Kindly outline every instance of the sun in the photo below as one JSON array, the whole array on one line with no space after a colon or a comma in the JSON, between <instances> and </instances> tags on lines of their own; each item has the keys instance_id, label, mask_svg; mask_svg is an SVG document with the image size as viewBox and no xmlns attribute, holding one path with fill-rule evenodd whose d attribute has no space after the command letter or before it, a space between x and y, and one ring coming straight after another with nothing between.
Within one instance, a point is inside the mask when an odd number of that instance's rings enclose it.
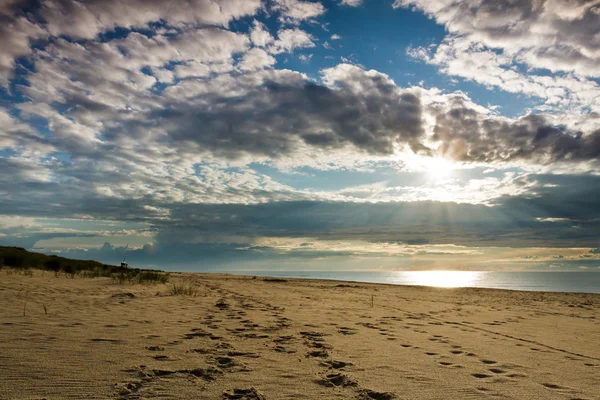
<instances>
[{"instance_id":1,"label":"sun","mask_svg":"<svg viewBox=\"0 0 600 400\"><path fill-rule=\"evenodd\" d=\"M435 180L445 179L449 177L453 174L454 168L454 164L450 161L444 158L440 157L431 157L425 159L423 167L424 171L430 179Z\"/></svg>"},{"instance_id":2,"label":"sun","mask_svg":"<svg viewBox=\"0 0 600 400\"><path fill-rule=\"evenodd\" d=\"M457 167L457 165L452 161L440 156L434 156L430 157L412 154L402 160L410 170L417 171L424 173L430 181L438 181L447 179L452 176Z\"/></svg>"}]
</instances>

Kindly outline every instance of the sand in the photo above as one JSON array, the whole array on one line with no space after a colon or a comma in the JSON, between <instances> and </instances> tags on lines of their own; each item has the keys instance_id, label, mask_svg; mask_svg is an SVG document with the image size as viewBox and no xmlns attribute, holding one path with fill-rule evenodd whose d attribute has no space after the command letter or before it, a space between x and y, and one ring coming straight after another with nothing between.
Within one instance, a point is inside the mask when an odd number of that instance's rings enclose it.
<instances>
[{"instance_id":1,"label":"sand","mask_svg":"<svg viewBox=\"0 0 600 400\"><path fill-rule=\"evenodd\" d=\"M465 399L469 398L540 399L600 399L600 295L584 294L520 292L482 289L447 289L304 280L269 281L259 278L215 274L173 274L170 282L193 281L199 290L196 297L169 295L169 284L149 285L117 284L106 278L72 278L36 271L33 277L6 272L0 270L0 399L144 399Z\"/></svg>"}]
</instances>

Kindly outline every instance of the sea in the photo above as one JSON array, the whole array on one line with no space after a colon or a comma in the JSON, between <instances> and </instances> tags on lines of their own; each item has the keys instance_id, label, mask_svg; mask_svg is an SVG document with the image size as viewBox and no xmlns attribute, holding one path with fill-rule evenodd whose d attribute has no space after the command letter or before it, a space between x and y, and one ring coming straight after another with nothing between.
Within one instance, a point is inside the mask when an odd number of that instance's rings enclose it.
<instances>
[{"instance_id":1,"label":"sea","mask_svg":"<svg viewBox=\"0 0 600 400\"><path fill-rule=\"evenodd\" d=\"M592 293L600 293L600 272L508 272L486 271L364 271L228 271L228 273L280 278L320 279L359 282L455 288L464 287L486 288L528 291Z\"/></svg>"}]
</instances>

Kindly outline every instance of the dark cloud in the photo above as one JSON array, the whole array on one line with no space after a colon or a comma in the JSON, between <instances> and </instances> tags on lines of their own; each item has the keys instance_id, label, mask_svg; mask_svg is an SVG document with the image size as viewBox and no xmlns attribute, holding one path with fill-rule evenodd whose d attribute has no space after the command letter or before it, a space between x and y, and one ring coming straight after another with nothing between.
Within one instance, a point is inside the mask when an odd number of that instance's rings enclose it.
<instances>
[{"instance_id":1,"label":"dark cloud","mask_svg":"<svg viewBox=\"0 0 600 400\"><path fill-rule=\"evenodd\" d=\"M408 143L417 150L424 133L421 124L421 106L419 98L413 94L400 91L396 88L378 84L370 93L356 93L346 88L335 89L313 83L301 82L294 84L267 81L261 86L250 88L243 97L212 97L202 105L184 102L172 102L166 105L165 109L152 112L145 121L158 121L166 126L170 141L192 143L219 155L244 152L273 156L293 152L300 140L312 146L327 148L341 147L349 143L361 150L381 154L391 154L394 150L394 144ZM140 121L130 123L134 131L139 129Z\"/></svg>"},{"instance_id":2,"label":"dark cloud","mask_svg":"<svg viewBox=\"0 0 600 400\"><path fill-rule=\"evenodd\" d=\"M148 245L135 249L124 246L114 246L107 242L102 247L95 249L68 249L57 253L47 249L36 249L40 251L51 254L55 253L65 257L80 259L93 259L109 264L118 265L126 254L130 266L156 268L166 270L218 271L225 269L231 270L260 269L270 266L293 265L300 266L327 256L331 267L339 263L335 259L348 260L354 253L347 251L296 251L282 252L275 248L267 246L251 246L241 243L181 243L164 245L158 244Z\"/></svg>"},{"instance_id":3,"label":"dark cloud","mask_svg":"<svg viewBox=\"0 0 600 400\"><path fill-rule=\"evenodd\" d=\"M544 164L563 162L597 161L600 156L600 128L587 134L559 125L554 125L548 116L534 114L511 120L483 114L465 106L459 102L448 110L439 112L436 119L433 139L440 142L439 152L458 161L491 163L498 162L523 161Z\"/></svg>"},{"instance_id":4,"label":"dark cloud","mask_svg":"<svg viewBox=\"0 0 600 400\"><path fill-rule=\"evenodd\" d=\"M3 212L22 215L68 218L80 215L107 220L144 222L157 232L155 239L158 245L164 246L222 241L226 238L249 238L250 242L259 237L312 237L320 239L367 240L378 242L401 242L411 244L458 244L472 246L549 247L595 247L600 230L600 207L596 200L600 195L600 177L567 175L538 175L528 178L537 182L532 192L521 196L508 196L496 199L493 206L434 202L351 203L315 201L291 201L249 205L243 204L185 204L163 203L146 199L154 208L143 207L144 201L84 197L80 194L67 194L54 200L60 207L48 204L42 206L39 198L21 197L19 202L7 201ZM166 217L157 213L157 209L169 210Z\"/></svg>"}]
</instances>

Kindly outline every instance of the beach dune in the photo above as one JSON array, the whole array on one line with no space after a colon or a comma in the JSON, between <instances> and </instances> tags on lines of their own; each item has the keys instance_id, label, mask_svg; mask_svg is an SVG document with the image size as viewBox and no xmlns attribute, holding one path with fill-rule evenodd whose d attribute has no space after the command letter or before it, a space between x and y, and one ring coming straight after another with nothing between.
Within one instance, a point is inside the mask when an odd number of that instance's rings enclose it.
<instances>
[{"instance_id":1,"label":"beach dune","mask_svg":"<svg viewBox=\"0 0 600 400\"><path fill-rule=\"evenodd\" d=\"M0 399L12 399L377 399L600 399L600 294L520 292L484 289L449 289L399 286L329 281L257 278L219 274L171 274L169 284L140 285L118 284L107 278L73 278L36 271L30 276L0 271ZM180 282L193 285L197 293L193 296L171 295L170 285Z\"/></svg>"}]
</instances>

